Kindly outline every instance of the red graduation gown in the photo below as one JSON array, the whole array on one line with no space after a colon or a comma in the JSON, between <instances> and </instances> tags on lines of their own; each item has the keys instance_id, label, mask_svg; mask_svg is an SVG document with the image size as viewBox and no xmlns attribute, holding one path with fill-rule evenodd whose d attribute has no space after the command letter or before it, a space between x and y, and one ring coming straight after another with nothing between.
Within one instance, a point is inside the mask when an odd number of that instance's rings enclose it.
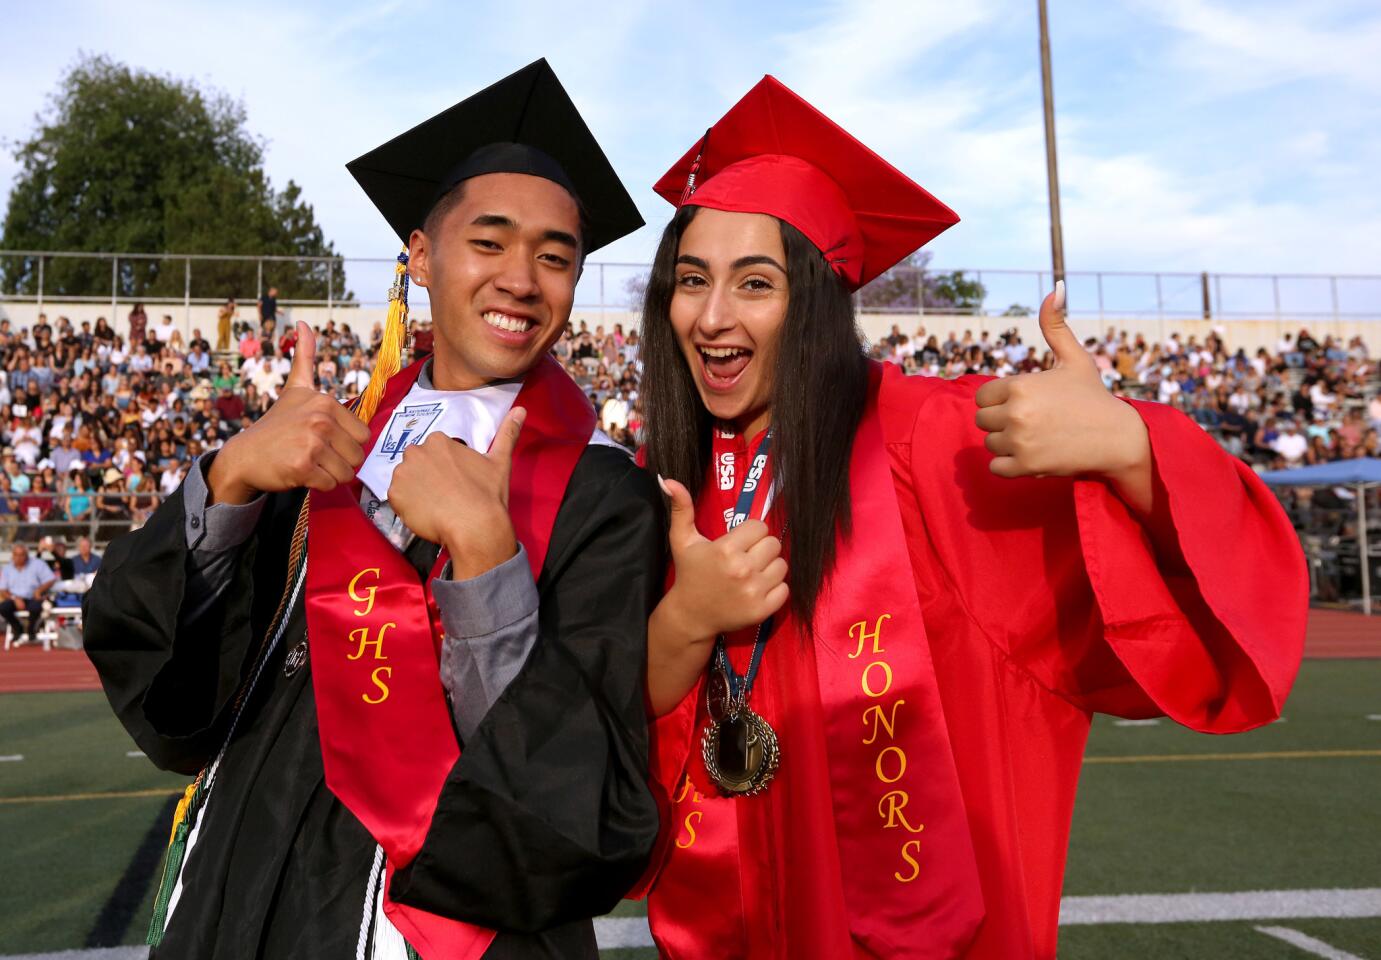
<instances>
[{"instance_id":1,"label":"red graduation gown","mask_svg":"<svg viewBox=\"0 0 1381 960\"><path fill-rule=\"evenodd\" d=\"M1161 404L1133 402L1150 435L1159 506L1150 523L1157 542L1104 483L1086 480L997 478L975 422L974 393L986 378L906 378L889 365L879 391L877 410L910 559L910 574L918 596L978 870L985 916L963 960L1023 960L1055 957L1061 884L1078 775L1092 712L1138 718L1165 715L1195 730L1220 734L1247 730L1277 718L1300 663L1307 610L1307 576L1296 534L1268 489L1186 417ZM751 704L776 727L784 748L779 778L760 796L736 800L738 852L732 868L690 889L652 879L649 910L654 934L668 957L874 957L853 936L842 884L813 652L791 642L768 643ZM655 724L652 767L668 803L659 862L696 839L696 808L711 791L699 758L699 689ZM746 919L699 940L686 910L660 910L660 898L697 898L706 917L722 905Z\"/></svg>"}]
</instances>

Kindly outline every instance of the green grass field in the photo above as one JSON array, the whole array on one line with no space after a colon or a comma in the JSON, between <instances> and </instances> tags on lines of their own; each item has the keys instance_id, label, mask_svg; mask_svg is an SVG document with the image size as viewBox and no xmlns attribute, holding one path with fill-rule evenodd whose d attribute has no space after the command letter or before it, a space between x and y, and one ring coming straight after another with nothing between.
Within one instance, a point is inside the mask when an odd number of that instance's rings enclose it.
<instances>
[{"instance_id":1,"label":"green grass field","mask_svg":"<svg viewBox=\"0 0 1381 960\"><path fill-rule=\"evenodd\" d=\"M1327 888L1381 888L1381 719L1381 661L1313 661L1306 664L1282 723L1235 738L1194 736L1168 723L1124 726L1104 717L1095 722L1077 804L1066 881L1066 895L1183 894ZM13 694L0 696L0 759L0 775L0 875L7 882L0 912L0 955L142 943L167 830L170 799L184 784L182 778L160 773L134 751L100 694ZM1262 926L1287 927L1355 956L1381 960L1381 917L1180 923L1115 923L1063 927L1060 956L1074 960L1117 958L1307 960L1311 953L1255 930ZM606 950L607 958L655 957L651 949ZM1215 754L1287 754L1266 759L1223 759ZM641 915L641 904L626 903L615 915Z\"/></svg>"}]
</instances>

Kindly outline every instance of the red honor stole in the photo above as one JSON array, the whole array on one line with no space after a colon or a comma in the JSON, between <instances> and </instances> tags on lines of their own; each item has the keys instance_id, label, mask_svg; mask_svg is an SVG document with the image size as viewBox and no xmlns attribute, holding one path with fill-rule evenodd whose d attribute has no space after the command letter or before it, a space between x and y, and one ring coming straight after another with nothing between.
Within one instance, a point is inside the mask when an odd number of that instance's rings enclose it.
<instances>
[{"instance_id":1,"label":"red honor stole","mask_svg":"<svg viewBox=\"0 0 1381 960\"><path fill-rule=\"evenodd\" d=\"M438 669L443 630L430 586L379 531L359 506L359 480L327 492L310 493L306 598L307 628L326 785L383 847L387 859L384 910L392 923L424 958L468 960L484 954L495 932L394 902L386 895L393 871L410 863L423 845L442 786L460 754ZM514 452L509 509L517 538L527 551L534 579L540 575L556 515L575 464L585 449L595 426L594 410L582 391L549 356L528 373L514 403L528 414ZM415 383L425 361L418 361L391 378L370 425L372 449L394 410ZM448 558L443 550L431 575L436 576Z\"/></svg>"},{"instance_id":2,"label":"red honor stole","mask_svg":"<svg viewBox=\"0 0 1381 960\"><path fill-rule=\"evenodd\" d=\"M852 536L837 541L837 560L817 601L815 642L807 643L788 609L779 612L749 704L775 728L781 742L781 765L776 779L757 797L724 798L716 792L704 770L698 743L706 721L702 684L696 691L690 762L683 778L660 773L661 783L675 783L666 856L648 906L654 934L664 953L672 957L915 958L937 960L961 955L985 915L978 872L876 407L880 372L874 364L868 407L855 435L850 462ZM721 490L721 473L745 462L754 445L739 443L731 458L717 436L714 462L697 504L697 525L708 537L723 535L723 511L737 491ZM728 653L738 672L746 670L752 630L728 638ZM670 714L658 723L659 731L685 730ZM784 518L775 508L768 520L777 532ZM656 753L679 757L681 750L660 748Z\"/></svg>"}]
</instances>

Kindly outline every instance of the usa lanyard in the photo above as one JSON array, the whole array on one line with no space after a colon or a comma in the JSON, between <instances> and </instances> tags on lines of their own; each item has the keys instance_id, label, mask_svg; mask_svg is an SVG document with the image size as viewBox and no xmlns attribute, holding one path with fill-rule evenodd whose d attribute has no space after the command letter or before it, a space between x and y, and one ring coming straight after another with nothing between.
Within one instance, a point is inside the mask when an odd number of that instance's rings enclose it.
<instances>
[{"instance_id":1,"label":"usa lanyard","mask_svg":"<svg viewBox=\"0 0 1381 960\"><path fill-rule=\"evenodd\" d=\"M757 674L766 640L770 636L774 617L770 615L758 627L747 673L741 677L735 672L728 658L723 634L717 636L715 651L716 660L728 685L731 702L741 705L745 703ZM750 460L750 467L741 484L733 514L727 525L731 531L749 517L756 494L760 478L764 475L770 447L771 433L770 428L759 443ZM764 497L770 496L770 489Z\"/></svg>"}]
</instances>

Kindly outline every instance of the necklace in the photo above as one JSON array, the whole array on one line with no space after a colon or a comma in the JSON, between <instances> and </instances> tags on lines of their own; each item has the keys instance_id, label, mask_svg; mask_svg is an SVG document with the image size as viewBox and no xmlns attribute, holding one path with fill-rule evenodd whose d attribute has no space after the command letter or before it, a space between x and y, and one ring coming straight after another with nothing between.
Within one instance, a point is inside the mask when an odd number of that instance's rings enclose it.
<instances>
[{"instance_id":1,"label":"necklace","mask_svg":"<svg viewBox=\"0 0 1381 960\"><path fill-rule=\"evenodd\" d=\"M775 730L747 704L761 661L762 653L774 624L770 616L758 627L747 672L740 677L729 662L724 635L717 637L706 687L706 706L710 720L702 735L702 757L708 775L726 796L753 795L765 789L775 775L780 762L780 749ZM770 429L759 444L739 491L736 507L728 523L730 530L749 516L759 480L765 471L771 437Z\"/></svg>"}]
</instances>

